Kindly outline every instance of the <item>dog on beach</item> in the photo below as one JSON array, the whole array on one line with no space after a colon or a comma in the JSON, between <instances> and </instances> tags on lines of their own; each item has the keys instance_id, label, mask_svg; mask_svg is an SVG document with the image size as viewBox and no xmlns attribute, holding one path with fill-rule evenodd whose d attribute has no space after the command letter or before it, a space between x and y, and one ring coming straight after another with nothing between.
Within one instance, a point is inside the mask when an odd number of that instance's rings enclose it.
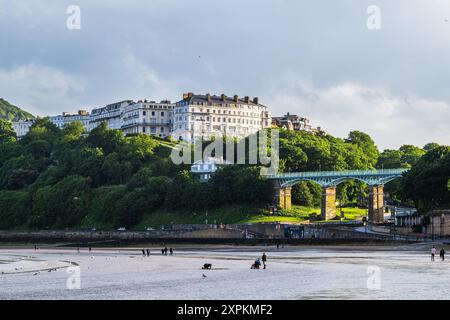
<instances>
[{"instance_id":1,"label":"dog on beach","mask_svg":"<svg viewBox=\"0 0 450 320\"><path fill-rule=\"evenodd\" d=\"M202 269L207 270L211 270L212 266L213 265L209 263L205 263L202 268Z\"/></svg>"}]
</instances>

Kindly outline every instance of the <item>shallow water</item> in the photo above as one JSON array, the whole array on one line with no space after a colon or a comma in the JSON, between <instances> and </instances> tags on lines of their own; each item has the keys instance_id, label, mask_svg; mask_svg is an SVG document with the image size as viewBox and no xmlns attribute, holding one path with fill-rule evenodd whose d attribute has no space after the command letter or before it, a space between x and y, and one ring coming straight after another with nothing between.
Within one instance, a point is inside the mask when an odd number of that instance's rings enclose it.
<instances>
[{"instance_id":1,"label":"shallow water","mask_svg":"<svg viewBox=\"0 0 450 320\"><path fill-rule=\"evenodd\" d=\"M91 253L84 251L78 254L75 250L41 250L37 252L24 250L0 250L0 262L20 256L33 256L30 260L15 261L16 266L37 263L45 270L57 266L61 268L51 272L44 271L9 274L0 274L0 299L448 299L450 295L450 261L439 261L431 262L427 250L416 251L398 250L349 249L303 248L270 249L264 248L205 248L193 250L176 250L175 256L161 256L156 249L151 257L141 257L138 250L131 251L95 250ZM64 267L73 265L69 262L79 264L81 272L81 290L67 290L67 279L71 276ZM262 249L268 253L268 268L264 270L250 270L251 263L262 254ZM203 263L212 263L215 270L200 270ZM0 270L8 268L8 264L1 264Z\"/></svg>"}]
</instances>

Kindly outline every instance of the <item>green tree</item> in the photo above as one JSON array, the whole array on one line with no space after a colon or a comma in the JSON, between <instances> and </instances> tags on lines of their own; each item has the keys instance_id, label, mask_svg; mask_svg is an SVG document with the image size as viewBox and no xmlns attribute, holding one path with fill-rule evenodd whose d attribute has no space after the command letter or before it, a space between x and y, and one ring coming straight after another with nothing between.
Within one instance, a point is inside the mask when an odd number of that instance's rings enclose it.
<instances>
[{"instance_id":1,"label":"green tree","mask_svg":"<svg viewBox=\"0 0 450 320\"><path fill-rule=\"evenodd\" d=\"M46 141L52 145L54 144L56 140L60 137L62 131L47 118L41 118L36 120L30 128L29 132L27 134L20 142L24 145L26 145L33 141L38 140L42 140Z\"/></svg>"},{"instance_id":2,"label":"green tree","mask_svg":"<svg viewBox=\"0 0 450 320\"><path fill-rule=\"evenodd\" d=\"M412 166L417 163L417 162L426 152L426 151L415 146L411 145L403 145L403 146L399 148L399 151L403 153L402 160L402 162L407 164L410 166Z\"/></svg>"},{"instance_id":3,"label":"green tree","mask_svg":"<svg viewBox=\"0 0 450 320\"><path fill-rule=\"evenodd\" d=\"M368 134L358 131L351 131L346 141L346 142L357 145L367 156L370 162L369 163L371 167L375 167L379 156L379 151L372 138Z\"/></svg>"},{"instance_id":4,"label":"green tree","mask_svg":"<svg viewBox=\"0 0 450 320\"><path fill-rule=\"evenodd\" d=\"M406 163L404 161L404 155L402 151L398 150L392 150L386 149L381 153L377 163L377 168L382 169L406 168L411 167Z\"/></svg>"},{"instance_id":5,"label":"green tree","mask_svg":"<svg viewBox=\"0 0 450 320\"><path fill-rule=\"evenodd\" d=\"M116 130L112 130L108 128L106 122L102 122L100 125L92 130L87 138L87 142L90 146L94 148L98 148L102 149L105 155L107 155L113 152L120 152L120 150L124 145L126 141L122 131Z\"/></svg>"},{"instance_id":6,"label":"green tree","mask_svg":"<svg viewBox=\"0 0 450 320\"><path fill-rule=\"evenodd\" d=\"M27 222L29 215L31 201L30 197L28 193L23 191L12 191L0 190L0 230L27 228Z\"/></svg>"},{"instance_id":7,"label":"green tree","mask_svg":"<svg viewBox=\"0 0 450 320\"><path fill-rule=\"evenodd\" d=\"M320 186L314 183L310 182L301 182L293 186L292 193L292 203L298 205L306 206L311 207L316 207L320 206L321 202L321 196L322 192Z\"/></svg>"},{"instance_id":8,"label":"green tree","mask_svg":"<svg viewBox=\"0 0 450 320\"><path fill-rule=\"evenodd\" d=\"M434 142L426 144L423 148L423 150L428 151L429 151L436 148L440 146L438 143L435 143Z\"/></svg>"},{"instance_id":9,"label":"green tree","mask_svg":"<svg viewBox=\"0 0 450 320\"><path fill-rule=\"evenodd\" d=\"M15 142L16 140L16 134L13 128L12 123L6 120L2 119L0 119L0 143L9 142Z\"/></svg>"},{"instance_id":10,"label":"green tree","mask_svg":"<svg viewBox=\"0 0 450 320\"><path fill-rule=\"evenodd\" d=\"M90 187L90 178L73 175L65 178L53 186L47 186L37 190L33 197L33 214L30 220L30 225L35 228L41 228L62 229L73 227L80 224L82 220L87 214L89 206L89 196L91 192Z\"/></svg>"},{"instance_id":11,"label":"green tree","mask_svg":"<svg viewBox=\"0 0 450 320\"><path fill-rule=\"evenodd\" d=\"M132 226L141 221L145 213L151 213L159 208L164 204L170 182L168 178L164 177L152 177L144 187L131 190L126 193L117 203L117 208L114 217L115 222L117 226Z\"/></svg>"},{"instance_id":12,"label":"green tree","mask_svg":"<svg viewBox=\"0 0 450 320\"><path fill-rule=\"evenodd\" d=\"M450 207L450 192L447 187L448 181L450 178L450 146L441 146L431 150L419 159L409 172L407 172L402 180L401 191L402 201L412 200L419 210L426 211L431 209L444 208Z\"/></svg>"}]
</instances>

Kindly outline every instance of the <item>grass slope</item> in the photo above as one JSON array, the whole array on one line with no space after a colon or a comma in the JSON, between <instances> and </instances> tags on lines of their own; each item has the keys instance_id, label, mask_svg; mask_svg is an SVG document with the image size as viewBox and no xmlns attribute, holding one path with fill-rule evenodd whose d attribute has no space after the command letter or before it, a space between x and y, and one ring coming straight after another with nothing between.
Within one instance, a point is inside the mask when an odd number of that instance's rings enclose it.
<instances>
[{"instance_id":1,"label":"grass slope","mask_svg":"<svg viewBox=\"0 0 450 320\"><path fill-rule=\"evenodd\" d=\"M243 223L270 223L274 222L299 223L309 221L311 217L320 216L320 208L315 208L299 206L293 206L292 210L282 212L277 216L270 216L266 215L263 209L257 208L238 206L237 205L211 210L204 212L198 212L192 213L177 211L160 210L147 214L141 222L132 229L139 230L144 230L149 227L158 229L163 225L168 226L171 224L201 224L205 223L207 218L208 223L222 223L226 224ZM356 220L361 221L361 218L367 214L367 209L359 208L347 207L342 209L345 215L345 221Z\"/></svg>"}]
</instances>

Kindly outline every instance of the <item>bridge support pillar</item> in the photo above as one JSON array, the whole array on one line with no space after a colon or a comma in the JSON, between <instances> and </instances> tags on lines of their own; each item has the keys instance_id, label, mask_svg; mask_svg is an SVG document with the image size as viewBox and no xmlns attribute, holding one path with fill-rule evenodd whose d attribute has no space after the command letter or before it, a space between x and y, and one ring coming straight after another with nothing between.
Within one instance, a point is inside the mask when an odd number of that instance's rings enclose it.
<instances>
[{"instance_id":1,"label":"bridge support pillar","mask_svg":"<svg viewBox=\"0 0 450 320\"><path fill-rule=\"evenodd\" d=\"M291 194L292 188L290 187L278 187L276 188L275 189L275 205L276 205L282 209L286 209L287 210L291 209L292 205L291 198Z\"/></svg>"},{"instance_id":2,"label":"bridge support pillar","mask_svg":"<svg viewBox=\"0 0 450 320\"><path fill-rule=\"evenodd\" d=\"M322 196L321 215L321 219L324 220L328 220L334 218L336 215L336 187L324 187L322 190Z\"/></svg>"},{"instance_id":3,"label":"bridge support pillar","mask_svg":"<svg viewBox=\"0 0 450 320\"><path fill-rule=\"evenodd\" d=\"M384 222L384 185L375 185L369 186L368 207L368 218L370 222L375 223L380 223Z\"/></svg>"}]
</instances>

